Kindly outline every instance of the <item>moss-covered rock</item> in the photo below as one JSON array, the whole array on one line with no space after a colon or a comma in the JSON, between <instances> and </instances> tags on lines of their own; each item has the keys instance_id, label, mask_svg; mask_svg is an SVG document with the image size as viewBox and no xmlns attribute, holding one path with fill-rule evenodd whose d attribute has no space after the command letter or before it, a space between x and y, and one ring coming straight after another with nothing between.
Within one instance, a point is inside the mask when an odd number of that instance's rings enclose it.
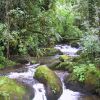
<instances>
[{"instance_id":1,"label":"moss-covered rock","mask_svg":"<svg viewBox=\"0 0 100 100\"><path fill-rule=\"evenodd\" d=\"M73 70L73 62L67 61L65 62L61 62L59 65L55 66L55 69L60 70L64 70L65 72L65 70L69 72L72 72Z\"/></svg>"},{"instance_id":2,"label":"moss-covered rock","mask_svg":"<svg viewBox=\"0 0 100 100\"><path fill-rule=\"evenodd\" d=\"M62 55L58 58L61 59L59 60L63 62L69 60L71 58L67 55Z\"/></svg>"},{"instance_id":3,"label":"moss-covered rock","mask_svg":"<svg viewBox=\"0 0 100 100\"><path fill-rule=\"evenodd\" d=\"M81 64L77 66L74 66L73 71L69 76L70 77L65 78L65 83L66 87L69 87L70 89L70 87L74 89L75 90L77 90L77 88L79 92L79 89L88 91L92 93L98 93L100 96L100 70L96 68L94 64Z\"/></svg>"},{"instance_id":4,"label":"moss-covered rock","mask_svg":"<svg viewBox=\"0 0 100 100\"><path fill-rule=\"evenodd\" d=\"M90 60L89 59L85 53L80 53L82 54L76 57L73 57L72 60L72 62L76 62L78 64L86 63Z\"/></svg>"},{"instance_id":5,"label":"moss-covered rock","mask_svg":"<svg viewBox=\"0 0 100 100\"><path fill-rule=\"evenodd\" d=\"M62 61L56 60L55 60L53 61L47 65L50 69L56 69L57 65L58 67L61 62Z\"/></svg>"},{"instance_id":6,"label":"moss-covered rock","mask_svg":"<svg viewBox=\"0 0 100 100\"><path fill-rule=\"evenodd\" d=\"M48 100L57 100L60 96L62 93L62 84L58 76L51 70L46 66L44 65L40 66L36 69L36 71L34 77L40 82L44 84L46 89L46 93Z\"/></svg>"},{"instance_id":7,"label":"moss-covered rock","mask_svg":"<svg viewBox=\"0 0 100 100\"><path fill-rule=\"evenodd\" d=\"M89 91L98 93L100 96L100 70L99 70L95 68L88 70L85 78L85 83L84 81L85 85L85 88L89 89L87 90Z\"/></svg>"},{"instance_id":8,"label":"moss-covered rock","mask_svg":"<svg viewBox=\"0 0 100 100\"><path fill-rule=\"evenodd\" d=\"M64 82L66 87L67 88L71 90L76 91L85 92L86 91L83 86L85 86L83 84L78 81L74 79L72 74L70 74L64 78Z\"/></svg>"},{"instance_id":9,"label":"moss-covered rock","mask_svg":"<svg viewBox=\"0 0 100 100\"><path fill-rule=\"evenodd\" d=\"M26 95L27 91L26 91L25 87L20 84L17 83L17 82L6 77L0 77L0 100L27 100L25 99L29 100L29 97L26 97Z\"/></svg>"}]
</instances>

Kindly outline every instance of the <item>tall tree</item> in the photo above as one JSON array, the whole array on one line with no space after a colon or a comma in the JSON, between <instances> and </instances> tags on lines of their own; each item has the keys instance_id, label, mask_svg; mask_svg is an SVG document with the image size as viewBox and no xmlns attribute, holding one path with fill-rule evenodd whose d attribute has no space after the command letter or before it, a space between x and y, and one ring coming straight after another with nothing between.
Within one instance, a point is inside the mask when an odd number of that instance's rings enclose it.
<instances>
[{"instance_id":1,"label":"tall tree","mask_svg":"<svg viewBox=\"0 0 100 100\"><path fill-rule=\"evenodd\" d=\"M95 24L95 0L88 0L88 5L89 17L89 23L92 28Z\"/></svg>"},{"instance_id":2,"label":"tall tree","mask_svg":"<svg viewBox=\"0 0 100 100\"><path fill-rule=\"evenodd\" d=\"M10 30L10 21L8 13L9 11L10 0L6 0L5 8L6 16L5 14L5 19L6 29L4 33L6 38L5 37L6 41L5 39L6 43L6 54L8 59L10 56L9 48L9 44Z\"/></svg>"}]
</instances>

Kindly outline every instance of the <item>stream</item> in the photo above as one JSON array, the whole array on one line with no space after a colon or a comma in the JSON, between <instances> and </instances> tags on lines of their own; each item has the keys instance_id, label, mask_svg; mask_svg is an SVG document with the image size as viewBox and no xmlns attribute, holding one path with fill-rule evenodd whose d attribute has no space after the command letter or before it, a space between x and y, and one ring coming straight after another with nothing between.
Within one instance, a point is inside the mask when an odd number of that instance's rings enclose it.
<instances>
[{"instance_id":1,"label":"stream","mask_svg":"<svg viewBox=\"0 0 100 100\"><path fill-rule=\"evenodd\" d=\"M40 83L36 80L33 77L37 66L41 65L39 64L35 64L31 65L27 65L26 67L23 68L20 68L20 69L6 74L6 76L12 79L15 79L32 87L35 93L34 98L33 96L32 100L47 100L46 96L45 95L45 90L44 85ZM70 74L68 72L60 71L55 71L55 72L60 78L62 82L63 86L63 92L61 96L58 100L100 100L100 98L96 96L83 93L77 91L69 90L71 89L66 89L66 88L63 81L65 80L63 80L65 76L66 75ZM77 53L76 52L79 50L81 49L79 48L72 48L71 46L65 45L56 45L55 48L59 50L64 54L67 54L71 56L79 56L75 54ZM57 55L56 57L58 57Z\"/></svg>"}]
</instances>

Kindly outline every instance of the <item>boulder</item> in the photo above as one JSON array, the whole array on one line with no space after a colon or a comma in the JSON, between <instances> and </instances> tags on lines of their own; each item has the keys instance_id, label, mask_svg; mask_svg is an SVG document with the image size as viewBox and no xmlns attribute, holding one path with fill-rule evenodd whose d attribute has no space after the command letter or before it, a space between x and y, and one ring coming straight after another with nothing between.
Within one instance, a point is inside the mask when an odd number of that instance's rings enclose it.
<instances>
[{"instance_id":1,"label":"boulder","mask_svg":"<svg viewBox=\"0 0 100 100\"><path fill-rule=\"evenodd\" d=\"M62 88L62 84L60 78L51 70L46 66L44 65L40 65L42 66L39 66L36 70L34 77L36 79L40 82L44 84L46 91L47 100L56 100L61 96L63 89Z\"/></svg>"},{"instance_id":2,"label":"boulder","mask_svg":"<svg viewBox=\"0 0 100 100\"><path fill-rule=\"evenodd\" d=\"M74 41L74 42L71 43L71 47L78 48L79 48L79 44L78 43Z\"/></svg>"},{"instance_id":3,"label":"boulder","mask_svg":"<svg viewBox=\"0 0 100 100\"><path fill-rule=\"evenodd\" d=\"M78 81L74 79L72 74L68 74L70 75L64 77L64 81L66 88L71 90L76 91L83 92L83 93L87 91L84 89L84 85Z\"/></svg>"},{"instance_id":4,"label":"boulder","mask_svg":"<svg viewBox=\"0 0 100 100\"><path fill-rule=\"evenodd\" d=\"M67 55L62 55L58 58L61 59L59 60L63 62L69 60L71 58Z\"/></svg>"},{"instance_id":5,"label":"boulder","mask_svg":"<svg viewBox=\"0 0 100 100\"><path fill-rule=\"evenodd\" d=\"M18 83L14 80L10 79L6 77L0 77L0 100L30 100L29 96L25 94L27 94L27 91L25 87Z\"/></svg>"},{"instance_id":6,"label":"boulder","mask_svg":"<svg viewBox=\"0 0 100 100\"><path fill-rule=\"evenodd\" d=\"M82 68L82 66L78 68L78 67L77 65L76 69L77 67L79 71L81 69L81 71L80 74L77 70L75 73L75 71L69 75L69 76L64 78L65 86L70 89L75 91L86 92L95 93L100 95L100 70L99 70L91 64L92 65L87 65L83 67L84 73L82 73L82 69L81 68Z\"/></svg>"},{"instance_id":7,"label":"boulder","mask_svg":"<svg viewBox=\"0 0 100 100\"><path fill-rule=\"evenodd\" d=\"M64 62L61 62L59 65L55 66L55 69L60 70L69 71L67 72L72 72L73 70L73 64L75 63L68 61Z\"/></svg>"}]
</instances>

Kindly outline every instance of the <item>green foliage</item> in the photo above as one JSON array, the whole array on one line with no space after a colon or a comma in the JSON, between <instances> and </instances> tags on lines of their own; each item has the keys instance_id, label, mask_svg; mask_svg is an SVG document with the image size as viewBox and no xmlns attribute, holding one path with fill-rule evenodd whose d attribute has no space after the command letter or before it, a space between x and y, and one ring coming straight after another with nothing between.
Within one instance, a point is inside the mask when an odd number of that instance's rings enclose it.
<instances>
[{"instance_id":1,"label":"green foliage","mask_svg":"<svg viewBox=\"0 0 100 100\"><path fill-rule=\"evenodd\" d=\"M82 33L78 27L76 26L74 26L75 19L75 15L73 7L69 1L69 3L67 2L66 4L66 1L62 1L64 2L58 0L58 1L55 2L55 7L53 9L55 10L51 11L52 13L51 15L50 13L53 22L53 26L54 24L56 34L58 34L61 36L59 37L70 38L68 37L72 38L75 37L73 38L78 37L80 37Z\"/></svg>"},{"instance_id":2,"label":"green foliage","mask_svg":"<svg viewBox=\"0 0 100 100\"><path fill-rule=\"evenodd\" d=\"M16 63L10 60L9 60L6 58L2 56L0 56L0 69L3 69L9 67L14 67L12 66L16 65Z\"/></svg>"},{"instance_id":3,"label":"green foliage","mask_svg":"<svg viewBox=\"0 0 100 100\"><path fill-rule=\"evenodd\" d=\"M81 82L82 82L86 79L85 78L86 71L87 69L86 70L87 66L83 64L83 65L78 66L74 66L73 73L77 79Z\"/></svg>"},{"instance_id":4,"label":"green foliage","mask_svg":"<svg viewBox=\"0 0 100 100\"><path fill-rule=\"evenodd\" d=\"M100 76L100 71L96 68L94 64L81 64L77 66L74 66L73 73L73 77L77 80L81 82L85 82L85 80L87 80L88 75L91 74L95 75L94 79L95 78L98 78L99 80ZM99 81L98 79L97 82ZM90 75L90 77L91 77L91 76Z\"/></svg>"},{"instance_id":5,"label":"green foliage","mask_svg":"<svg viewBox=\"0 0 100 100\"><path fill-rule=\"evenodd\" d=\"M96 57L100 56L99 55L100 49L100 41L98 36L96 35L85 35L87 36L83 36L83 39L82 37L81 42L83 47L83 51L87 56L90 60L94 61Z\"/></svg>"},{"instance_id":6,"label":"green foliage","mask_svg":"<svg viewBox=\"0 0 100 100\"><path fill-rule=\"evenodd\" d=\"M1 4L3 8L6 6L6 4L7 3L12 5L10 8L9 4L7 8L8 8L6 16L5 15L4 17L2 12L1 14L3 17L3 24L6 18L7 17L8 19L8 23L7 21L6 29L2 31L2 37L4 48L7 49L8 47L9 54L26 54L30 52L30 51L33 52L33 55L37 55L38 56L42 54L40 48L42 47L46 47L54 45L57 42L63 39L63 38L65 39L70 37L71 38L76 38L81 36L82 35L82 31L75 25L76 16L79 15L75 6L78 5L77 0L73 1L73 0L67 2L66 0L50 0L52 1L46 0L37 0L33 2L32 0L27 1L29 0L19 1L15 0L15 1L12 2L12 1L7 2L3 1L2 2ZM11 51L16 51L12 53ZM2 11L5 12L5 9ZM1 29L3 25L2 23ZM8 34L9 32L9 36ZM5 23L6 25L6 22Z\"/></svg>"}]
</instances>

